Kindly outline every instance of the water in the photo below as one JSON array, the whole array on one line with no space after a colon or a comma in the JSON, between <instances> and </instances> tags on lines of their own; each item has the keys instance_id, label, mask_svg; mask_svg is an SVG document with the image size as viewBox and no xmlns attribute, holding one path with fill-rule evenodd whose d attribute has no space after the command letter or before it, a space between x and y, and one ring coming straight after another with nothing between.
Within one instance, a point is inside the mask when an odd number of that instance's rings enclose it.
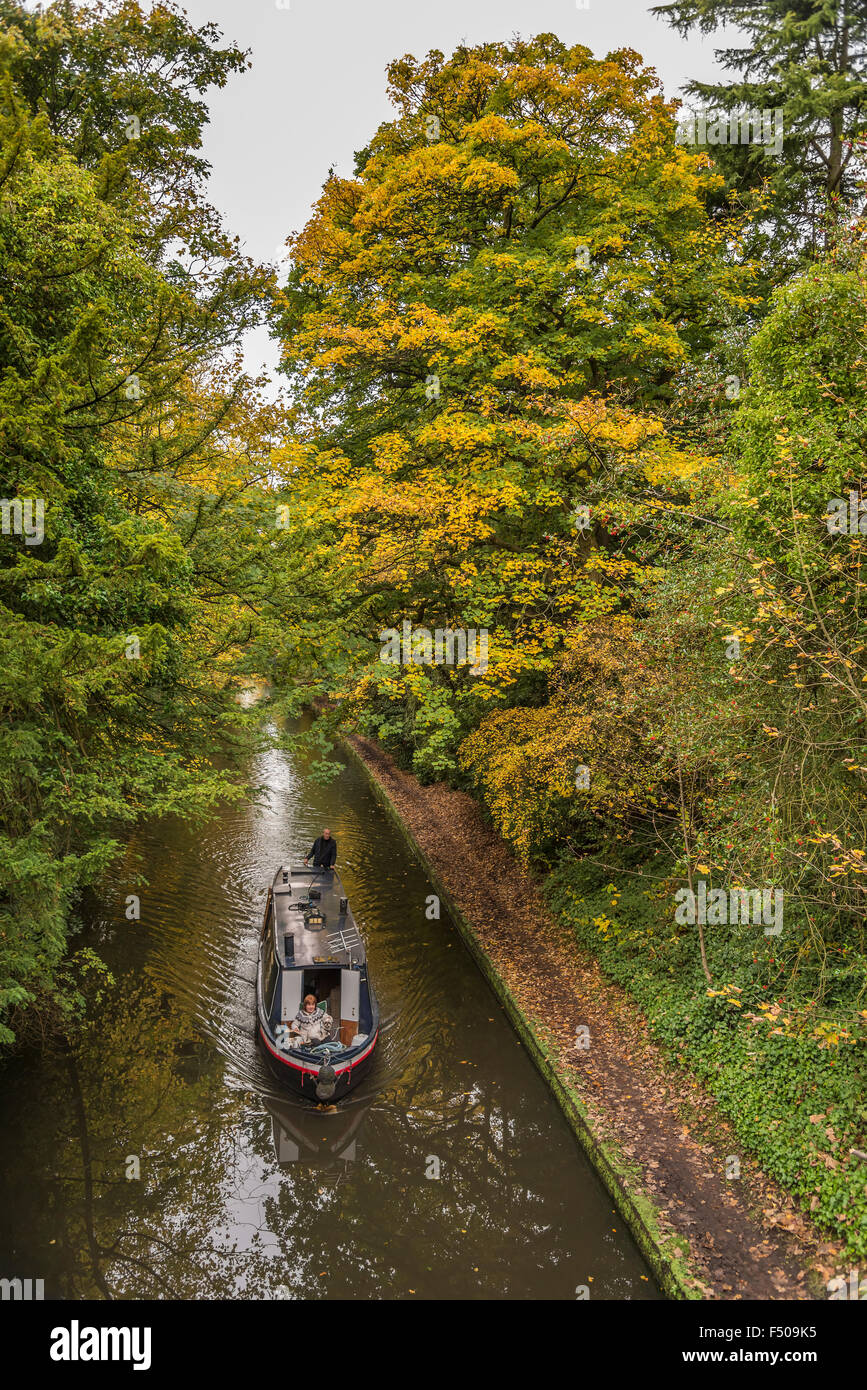
<instances>
[{"instance_id":1,"label":"water","mask_svg":"<svg viewBox=\"0 0 867 1390\"><path fill-rule=\"evenodd\" d=\"M575 1298L584 1285L592 1298L660 1298L647 1266L450 920L426 918L431 885L351 763L327 788L313 784L300 757L270 750L253 771L268 790L262 802L223 809L202 832L173 821L150 824L137 833L81 944L91 944L115 974L74 1056L57 1051L6 1066L0 1110L1 1181L0 1270L5 1277L44 1278L46 1298ZM300 859L326 824L338 840L338 869L366 935L371 975L382 1008L383 1026L375 1068L334 1114L321 1114L282 1093L255 1043L253 994L258 935L267 884L278 864ZM141 920L126 920L129 894L141 897Z\"/></svg>"}]
</instances>

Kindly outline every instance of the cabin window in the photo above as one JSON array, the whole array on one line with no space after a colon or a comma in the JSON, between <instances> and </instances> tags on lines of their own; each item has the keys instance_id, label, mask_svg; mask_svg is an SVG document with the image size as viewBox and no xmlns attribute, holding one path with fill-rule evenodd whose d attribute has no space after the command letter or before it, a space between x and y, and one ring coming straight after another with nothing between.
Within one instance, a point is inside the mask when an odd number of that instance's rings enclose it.
<instances>
[{"instance_id":1,"label":"cabin window","mask_svg":"<svg viewBox=\"0 0 867 1390\"><path fill-rule=\"evenodd\" d=\"M269 950L263 968L263 998L267 1016L271 1017L276 982L280 971L272 954Z\"/></svg>"}]
</instances>

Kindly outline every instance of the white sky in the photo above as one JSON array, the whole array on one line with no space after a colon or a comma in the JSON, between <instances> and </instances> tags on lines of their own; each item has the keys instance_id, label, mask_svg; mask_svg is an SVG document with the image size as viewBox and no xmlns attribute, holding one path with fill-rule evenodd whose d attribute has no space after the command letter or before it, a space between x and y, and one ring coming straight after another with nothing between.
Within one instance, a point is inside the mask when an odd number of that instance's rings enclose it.
<instances>
[{"instance_id":1,"label":"white sky","mask_svg":"<svg viewBox=\"0 0 867 1390\"><path fill-rule=\"evenodd\" d=\"M589 0L589 9L578 9L576 0L186 0L184 7L196 26L214 20L226 38L251 51L251 69L209 96L212 117L203 152L212 164L211 201L223 212L229 229L255 258L273 260L287 233L303 226L332 164L340 176L352 175L354 152L364 147L380 123L394 116L385 94L386 63L408 52L419 58L435 47L448 54L458 45L552 32L568 44L584 43L599 57L618 47L634 47L658 73L668 96L676 95L686 78L711 78L718 73L712 51L726 40L724 32L682 40L664 21L651 15L643 0ZM274 368L279 350L264 331L250 336L247 369Z\"/></svg>"}]
</instances>

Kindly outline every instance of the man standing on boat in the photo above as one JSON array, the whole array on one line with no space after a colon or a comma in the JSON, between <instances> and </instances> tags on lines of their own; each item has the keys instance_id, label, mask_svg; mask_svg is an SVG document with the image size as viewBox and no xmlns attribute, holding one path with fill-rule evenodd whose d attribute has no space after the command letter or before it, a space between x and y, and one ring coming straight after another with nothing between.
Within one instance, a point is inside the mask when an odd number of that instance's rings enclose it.
<instances>
[{"instance_id":1,"label":"man standing on boat","mask_svg":"<svg viewBox=\"0 0 867 1390\"><path fill-rule=\"evenodd\" d=\"M330 830L326 828L315 841L310 851L304 860L305 867L312 855L314 868L332 869L336 860L337 848L336 840L331 837Z\"/></svg>"}]
</instances>

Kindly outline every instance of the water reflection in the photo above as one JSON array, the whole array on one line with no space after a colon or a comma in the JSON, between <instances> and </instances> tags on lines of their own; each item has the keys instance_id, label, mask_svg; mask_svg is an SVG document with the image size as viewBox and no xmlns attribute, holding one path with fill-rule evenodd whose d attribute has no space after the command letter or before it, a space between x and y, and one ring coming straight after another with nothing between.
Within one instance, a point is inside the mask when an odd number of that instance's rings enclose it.
<instances>
[{"instance_id":1,"label":"water reflection","mask_svg":"<svg viewBox=\"0 0 867 1390\"><path fill-rule=\"evenodd\" d=\"M329 1169L338 1174L343 1173L338 1164L356 1160L359 1135L374 1097L353 1104L325 1107L303 1107L291 1101L265 1097L265 1105L272 1118L272 1140L278 1165L301 1162Z\"/></svg>"}]
</instances>

